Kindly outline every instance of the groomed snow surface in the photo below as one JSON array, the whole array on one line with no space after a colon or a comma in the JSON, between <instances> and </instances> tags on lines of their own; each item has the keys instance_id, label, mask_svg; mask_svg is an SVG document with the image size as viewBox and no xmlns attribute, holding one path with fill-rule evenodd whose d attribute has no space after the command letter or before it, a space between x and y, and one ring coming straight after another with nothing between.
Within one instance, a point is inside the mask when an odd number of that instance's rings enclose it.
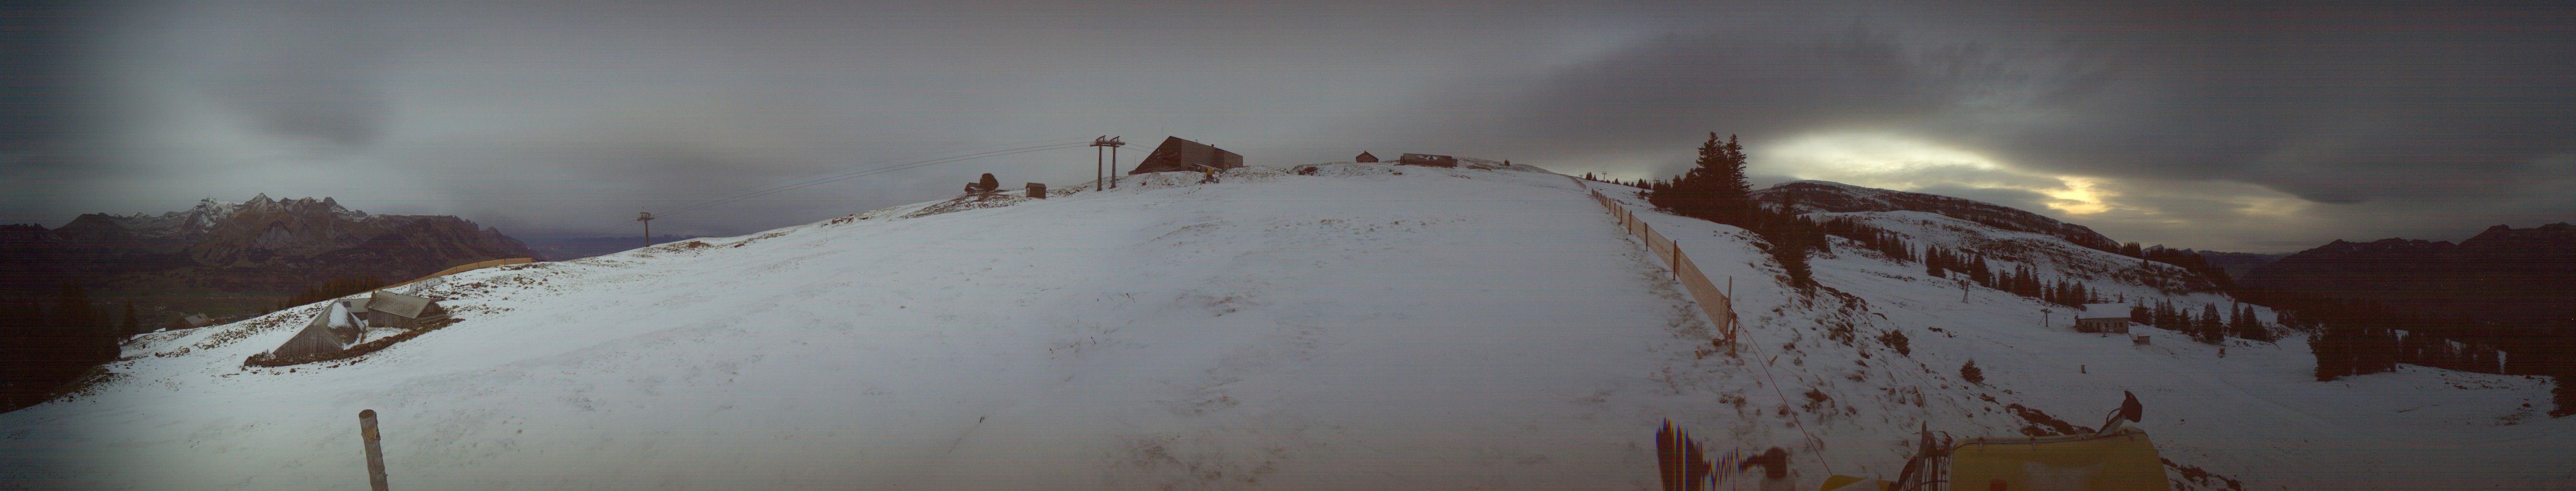
<instances>
[{"instance_id":1,"label":"groomed snow surface","mask_svg":"<svg viewBox=\"0 0 2576 491\"><path fill-rule=\"evenodd\" d=\"M377 410L395 489L1656 489L1652 433L1668 417L1718 449L1790 448L1802 488L1831 473L1893 477L1919 426L1961 435L2017 435L2026 422L2003 409L2015 403L2090 427L2129 390L2146 403L2146 428L2168 460L2241 481L2244 488L2543 488L2576 484L2576 418L2546 418L2549 380L2412 368L2319 384L2302 340L2210 346L2147 327L2152 346L2040 326L2039 302L1958 284L1850 247L1813 261L1826 293L1797 295L1739 229L1636 209L1713 276L1732 276L1747 341L1738 356L1704 355L1712 330L1663 269L1574 180L1521 165L1488 171L1344 163L1305 176L1262 167L1232 171L1220 185L1177 173L1131 178L1121 188L990 207L918 204L742 237L691 241L590 259L478 270L421 286L463 321L355 360L278 368L242 368L242 360L289 338L322 303L219 327L145 335L129 347L113 378L80 395L0 416L0 488L365 489L356 413ZM1925 213L1877 213L1861 217L1921 239L2038 240ZM2127 259L2059 250L2042 267L2085 272ZM1960 381L1956 367L1972 358L1985 370L1983 386ZM1910 356L1874 340L1888 330L1910 338ZM2155 290L2103 281L2097 291L2146 297ZM2181 487L2227 487L2172 472ZM1633 189L1587 183L1633 203ZM2204 293L2176 303L2226 302Z\"/></svg>"}]
</instances>

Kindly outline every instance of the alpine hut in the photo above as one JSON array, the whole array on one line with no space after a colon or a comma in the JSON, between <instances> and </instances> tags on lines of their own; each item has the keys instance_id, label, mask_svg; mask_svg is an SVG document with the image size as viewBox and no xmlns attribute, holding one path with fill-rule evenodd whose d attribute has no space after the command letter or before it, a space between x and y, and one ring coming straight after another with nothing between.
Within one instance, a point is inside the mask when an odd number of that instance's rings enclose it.
<instances>
[{"instance_id":1,"label":"alpine hut","mask_svg":"<svg viewBox=\"0 0 2576 491\"><path fill-rule=\"evenodd\" d=\"M352 308L352 304L364 304L364 299L334 301L305 328L268 354L274 358L289 358L341 351L359 342L363 334L364 323L361 319L362 308Z\"/></svg>"},{"instance_id":2,"label":"alpine hut","mask_svg":"<svg viewBox=\"0 0 2576 491\"><path fill-rule=\"evenodd\" d=\"M2077 332L2098 333L2128 333L2131 320L2130 305L2116 303L2099 303L2097 304L2086 304L2084 310L2078 313L2075 327Z\"/></svg>"},{"instance_id":3,"label":"alpine hut","mask_svg":"<svg viewBox=\"0 0 2576 491\"><path fill-rule=\"evenodd\" d=\"M1373 163L1380 162L1378 158L1370 153L1365 151L1364 151L1356 156L1354 162L1359 163Z\"/></svg>"},{"instance_id":4,"label":"alpine hut","mask_svg":"<svg viewBox=\"0 0 2576 491\"><path fill-rule=\"evenodd\" d=\"M1203 167L1223 170L1243 167L1242 156L1208 145L1175 137L1168 137L1129 173L1134 174L1152 172L1201 171Z\"/></svg>"},{"instance_id":5,"label":"alpine hut","mask_svg":"<svg viewBox=\"0 0 2576 491\"><path fill-rule=\"evenodd\" d=\"M378 290L374 293L365 305L367 321L370 325L414 329L429 323L449 318L448 312L433 299Z\"/></svg>"},{"instance_id":6,"label":"alpine hut","mask_svg":"<svg viewBox=\"0 0 2576 491\"><path fill-rule=\"evenodd\" d=\"M1453 156L1406 153L1400 156L1398 165L1415 165L1445 167L1457 167L1459 161Z\"/></svg>"}]
</instances>

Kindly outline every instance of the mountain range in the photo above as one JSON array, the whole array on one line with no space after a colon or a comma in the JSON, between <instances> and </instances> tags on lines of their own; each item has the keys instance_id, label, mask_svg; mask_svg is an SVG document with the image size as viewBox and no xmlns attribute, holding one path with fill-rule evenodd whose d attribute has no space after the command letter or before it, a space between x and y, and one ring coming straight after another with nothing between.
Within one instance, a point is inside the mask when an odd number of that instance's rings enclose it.
<instances>
[{"instance_id":1,"label":"mountain range","mask_svg":"<svg viewBox=\"0 0 2576 491\"><path fill-rule=\"evenodd\" d=\"M85 214L56 229L26 223L0 227L0 240L12 253L0 265L0 287L12 296L44 292L63 280L106 291L100 296L133 298L145 305L175 307L185 310L257 310L264 307L257 299L280 295L333 278L367 276L393 283L463 263L489 259L533 256L528 247L498 230L453 216L415 215L376 215L345 208L332 198L276 200L263 194L239 203L224 203L206 198L190 209L159 214Z\"/></svg>"},{"instance_id":2,"label":"mountain range","mask_svg":"<svg viewBox=\"0 0 2576 491\"><path fill-rule=\"evenodd\" d=\"M2576 327L2576 280L2576 225L2557 223L2522 229L2497 224L2460 243L2392 238L2366 242L2337 241L2252 268L2239 284L2275 293L2376 302L2383 306L2420 312L2429 318L2457 319L2522 327Z\"/></svg>"}]
</instances>

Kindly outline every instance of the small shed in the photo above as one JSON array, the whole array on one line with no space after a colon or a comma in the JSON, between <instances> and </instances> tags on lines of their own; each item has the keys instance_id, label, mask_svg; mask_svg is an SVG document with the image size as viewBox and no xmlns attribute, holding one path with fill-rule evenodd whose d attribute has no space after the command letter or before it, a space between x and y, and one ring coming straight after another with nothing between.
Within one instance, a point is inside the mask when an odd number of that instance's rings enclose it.
<instances>
[{"instance_id":1,"label":"small shed","mask_svg":"<svg viewBox=\"0 0 2576 491\"><path fill-rule=\"evenodd\" d=\"M2130 305L2115 303L2100 303L2098 304L2086 304L2084 310L2078 313L2075 327L2077 332L2098 333L2128 333L2131 320Z\"/></svg>"},{"instance_id":2,"label":"small shed","mask_svg":"<svg viewBox=\"0 0 2576 491\"><path fill-rule=\"evenodd\" d=\"M1406 153L1401 155L1398 164L1403 165L1415 165L1445 167L1454 167L1458 166L1458 160L1453 156Z\"/></svg>"},{"instance_id":3,"label":"small shed","mask_svg":"<svg viewBox=\"0 0 2576 491\"><path fill-rule=\"evenodd\" d=\"M1354 162L1361 163L1373 163L1380 162L1378 158L1370 153L1365 151L1364 151L1356 156Z\"/></svg>"},{"instance_id":4,"label":"small shed","mask_svg":"<svg viewBox=\"0 0 2576 491\"><path fill-rule=\"evenodd\" d=\"M378 290L366 303L366 321L370 325L411 329L419 328L426 324L450 318L448 312L433 299Z\"/></svg>"}]
</instances>

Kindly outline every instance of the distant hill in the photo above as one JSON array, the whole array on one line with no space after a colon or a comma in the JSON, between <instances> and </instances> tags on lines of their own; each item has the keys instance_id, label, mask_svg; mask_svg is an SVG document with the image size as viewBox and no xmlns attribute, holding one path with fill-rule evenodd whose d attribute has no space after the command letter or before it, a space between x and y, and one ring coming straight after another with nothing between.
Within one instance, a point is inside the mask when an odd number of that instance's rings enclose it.
<instances>
[{"instance_id":1,"label":"distant hill","mask_svg":"<svg viewBox=\"0 0 2576 491\"><path fill-rule=\"evenodd\" d=\"M1792 196L1802 212L1848 213L1863 212L1919 211L1938 214L2006 230L2051 235L2083 247L2106 251L2117 251L2120 245L2111 239L2082 225L2062 222L2036 213L2000 205L1953 197L1864 187L1825 181L1793 181L1756 191L1751 194L1757 201L1774 204L1787 202Z\"/></svg>"},{"instance_id":2,"label":"distant hill","mask_svg":"<svg viewBox=\"0 0 2576 491\"><path fill-rule=\"evenodd\" d=\"M2389 307L2407 309L2428 317L2457 318L2521 326L2576 326L2576 289L2567 286L2576 284L2576 225L2554 223L2524 230L2498 224L2461 243L2393 238L2367 242L2337 241L2254 268L2240 283L2252 287L2276 292L2377 302Z\"/></svg>"},{"instance_id":3,"label":"distant hill","mask_svg":"<svg viewBox=\"0 0 2576 491\"><path fill-rule=\"evenodd\" d=\"M645 239L641 236L617 237L530 238L523 241L528 247L547 260L562 261L616 253L643 247ZM652 244L661 244L702 237L697 235L666 235L652 238Z\"/></svg>"},{"instance_id":4,"label":"distant hill","mask_svg":"<svg viewBox=\"0 0 2576 491\"><path fill-rule=\"evenodd\" d=\"M2221 269L2232 278L2242 278L2249 274L2253 268L2272 263L2290 255L2290 253L2263 254L2213 251L2196 251L2207 263Z\"/></svg>"},{"instance_id":5,"label":"distant hill","mask_svg":"<svg viewBox=\"0 0 2576 491\"><path fill-rule=\"evenodd\" d=\"M175 310L161 315L176 317L179 311L214 311L221 316L265 311L272 299L331 278L369 276L393 282L480 260L533 256L527 246L495 229L453 216L411 215L374 215L344 208L332 198L275 200L263 194L241 203L222 203L207 198L191 209L154 215L84 214L58 229L26 224L0 227L0 240L11 252L0 264L0 291L12 296L40 295L66 279L99 290L102 300L135 299L144 311L164 306Z\"/></svg>"}]
</instances>

